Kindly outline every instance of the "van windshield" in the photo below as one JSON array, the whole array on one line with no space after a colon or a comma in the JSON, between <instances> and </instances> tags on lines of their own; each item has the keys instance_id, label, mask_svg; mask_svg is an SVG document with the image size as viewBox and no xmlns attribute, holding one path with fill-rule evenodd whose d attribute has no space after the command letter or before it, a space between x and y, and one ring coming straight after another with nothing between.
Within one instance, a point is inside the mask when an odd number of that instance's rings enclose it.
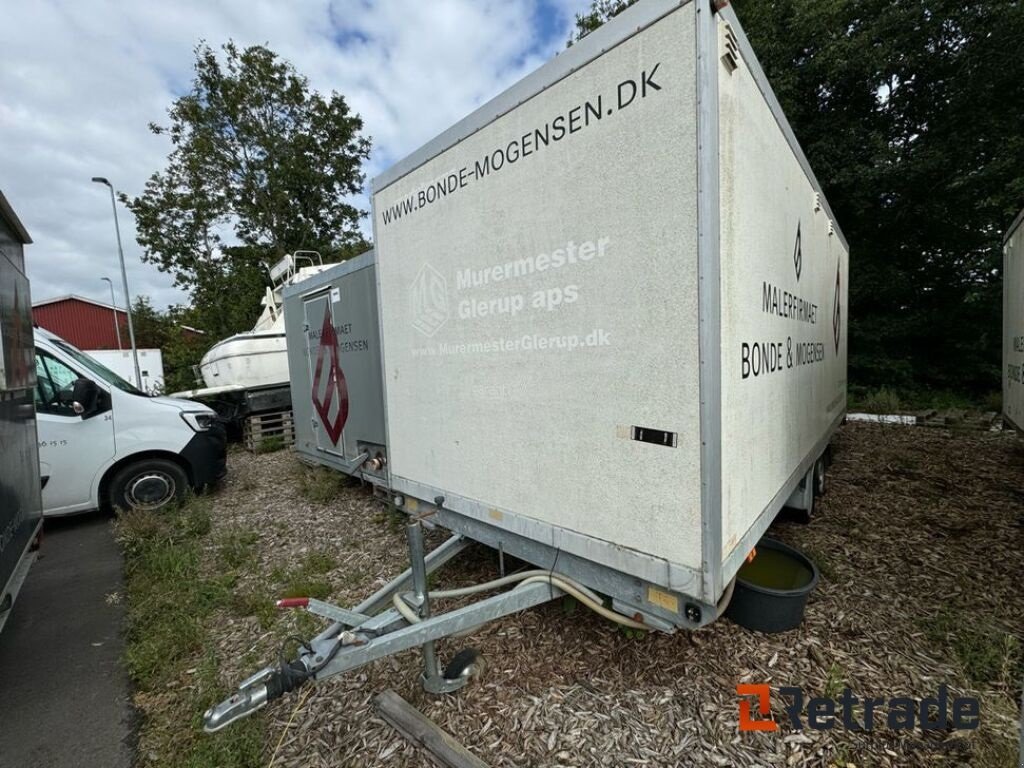
<instances>
[{"instance_id":1,"label":"van windshield","mask_svg":"<svg viewBox=\"0 0 1024 768\"><path fill-rule=\"evenodd\" d=\"M62 341L54 339L51 341L66 354L105 382L127 393L145 396L145 393L104 366L93 358L74 347Z\"/></svg>"}]
</instances>

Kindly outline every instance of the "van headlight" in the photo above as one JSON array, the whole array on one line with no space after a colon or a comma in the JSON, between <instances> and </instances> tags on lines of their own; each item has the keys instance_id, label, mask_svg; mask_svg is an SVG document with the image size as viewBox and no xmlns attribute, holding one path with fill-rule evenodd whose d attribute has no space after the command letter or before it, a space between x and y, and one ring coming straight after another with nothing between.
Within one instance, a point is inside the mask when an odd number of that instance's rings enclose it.
<instances>
[{"instance_id":1,"label":"van headlight","mask_svg":"<svg viewBox=\"0 0 1024 768\"><path fill-rule=\"evenodd\" d=\"M216 415L207 411L199 412L181 412L181 417L194 431L199 432L207 431L216 423Z\"/></svg>"}]
</instances>

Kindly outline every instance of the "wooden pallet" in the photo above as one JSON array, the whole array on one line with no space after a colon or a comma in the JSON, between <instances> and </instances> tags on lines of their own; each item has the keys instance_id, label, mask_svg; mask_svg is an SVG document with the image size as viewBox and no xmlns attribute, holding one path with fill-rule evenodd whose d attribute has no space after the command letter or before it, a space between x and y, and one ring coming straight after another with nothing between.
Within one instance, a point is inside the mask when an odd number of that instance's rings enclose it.
<instances>
[{"instance_id":1,"label":"wooden pallet","mask_svg":"<svg viewBox=\"0 0 1024 768\"><path fill-rule=\"evenodd\" d=\"M932 409L915 414L917 425L926 427L973 431L1000 431L1002 419L1000 415L994 412L978 413L971 413L957 409L940 411Z\"/></svg>"},{"instance_id":2,"label":"wooden pallet","mask_svg":"<svg viewBox=\"0 0 1024 768\"><path fill-rule=\"evenodd\" d=\"M260 452L275 443L279 443L281 448L293 445L294 441L294 434L293 415L291 409L286 411L270 412L251 415L246 418L243 424L243 440L246 448L253 452Z\"/></svg>"}]
</instances>

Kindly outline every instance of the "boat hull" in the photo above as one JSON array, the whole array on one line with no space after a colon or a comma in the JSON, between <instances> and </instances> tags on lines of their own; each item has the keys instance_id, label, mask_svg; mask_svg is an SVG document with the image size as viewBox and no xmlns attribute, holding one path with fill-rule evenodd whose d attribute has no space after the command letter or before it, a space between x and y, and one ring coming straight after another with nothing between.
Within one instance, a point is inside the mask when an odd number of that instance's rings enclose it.
<instances>
[{"instance_id":1,"label":"boat hull","mask_svg":"<svg viewBox=\"0 0 1024 768\"><path fill-rule=\"evenodd\" d=\"M222 341L212 347L204 356L200 364L200 372L207 387L237 386L245 389L287 384L289 380L285 337L284 333L250 333L236 334Z\"/></svg>"}]
</instances>

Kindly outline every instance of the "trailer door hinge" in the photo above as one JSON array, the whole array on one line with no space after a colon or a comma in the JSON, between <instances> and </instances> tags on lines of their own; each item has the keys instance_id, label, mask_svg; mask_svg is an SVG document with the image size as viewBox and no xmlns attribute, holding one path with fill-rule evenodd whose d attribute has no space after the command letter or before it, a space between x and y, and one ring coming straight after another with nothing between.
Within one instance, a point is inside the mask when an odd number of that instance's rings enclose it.
<instances>
[{"instance_id":1,"label":"trailer door hinge","mask_svg":"<svg viewBox=\"0 0 1024 768\"><path fill-rule=\"evenodd\" d=\"M740 60L740 53L737 39L733 30L728 22L723 22L719 24L719 48L721 52L721 59L730 75L738 68Z\"/></svg>"}]
</instances>

